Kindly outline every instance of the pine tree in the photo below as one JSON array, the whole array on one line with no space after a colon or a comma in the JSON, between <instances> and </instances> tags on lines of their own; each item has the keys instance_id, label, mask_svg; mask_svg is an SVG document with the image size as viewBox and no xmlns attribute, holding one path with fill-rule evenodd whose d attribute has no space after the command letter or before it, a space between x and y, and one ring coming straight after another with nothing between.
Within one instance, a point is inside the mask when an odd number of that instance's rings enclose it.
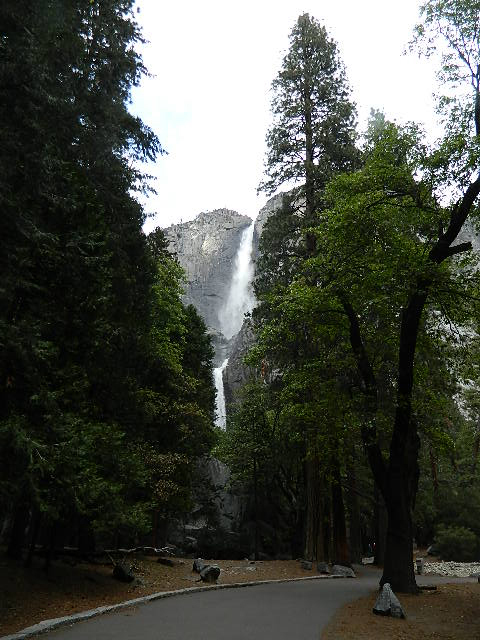
<instances>
[{"instance_id":1,"label":"pine tree","mask_svg":"<svg viewBox=\"0 0 480 640\"><path fill-rule=\"evenodd\" d=\"M258 189L270 194L286 183L302 183L306 218L310 218L317 206L322 189L332 174L350 168L355 158L355 108L349 97L349 90L343 65L340 60L335 42L329 38L326 30L317 20L304 13L298 19L290 35L290 48L284 59L279 73L272 83L273 94L272 109L274 122L266 137L268 150L265 165L266 177Z\"/></svg>"}]
</instances>

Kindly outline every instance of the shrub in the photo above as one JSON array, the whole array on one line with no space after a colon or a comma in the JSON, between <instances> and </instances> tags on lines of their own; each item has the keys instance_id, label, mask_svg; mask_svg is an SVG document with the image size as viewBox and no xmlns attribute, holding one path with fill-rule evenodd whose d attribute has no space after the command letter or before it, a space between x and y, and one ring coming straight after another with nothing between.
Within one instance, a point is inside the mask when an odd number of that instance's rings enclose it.
<instances>
[{"instance_id":1,"label":"shrub","mask_svg":"<svg viewBox=\"0 0 480 640\"><path fill-rule=\"evenodd\" d=\"M470 529L459 526L450 526L446 527L440 524L435 539L435 545L438 550L438 553L443 560L472 561L476 559L478 547L478 541L476 536Z\"/></svg>"}]
</instances>

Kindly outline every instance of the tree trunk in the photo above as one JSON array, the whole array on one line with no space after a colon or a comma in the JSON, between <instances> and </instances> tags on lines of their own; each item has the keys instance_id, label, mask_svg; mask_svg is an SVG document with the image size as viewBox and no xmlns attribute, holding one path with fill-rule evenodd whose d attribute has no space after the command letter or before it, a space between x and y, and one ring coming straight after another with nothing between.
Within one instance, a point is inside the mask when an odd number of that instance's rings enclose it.
<instances>
[{"instance_id":1,"label":"tree trunk","mask_svg":"<svg viewBox=\"0 0 480 640\"><path fill-rule=\"evenodd\" d=\"M10 558L17 559L21 559L23 549L25 544L26 530L29 519L29 510L25 505L21 505L16 509L12 529L10 533L10 541L7 550L7 554Z\"/></svg>"},{"instance_id":2,"label":"tree trunk","mask_svg":"<svg viewBox=\"0 0 480 640\"><path fill-rule=\"evenodd\" d=\"M432 480L434 493L434 499L436 499L438 492L439 487L438 476L438 471L437 464L433 450L430 443L429 450L429 454Z\"/></svg>"},{"instance_id":3,"label":"tree trunk","mask_svg":"<svg viewBox=\"0 0 480 640\"><path fill-rule=\"evenodd\" d=\"M347 495L347 501L349 521L349 529L348 534L351 562L360 563L362 558L362 545L360 529L360 512L356 487L355 454L353 446L352 449L352 456L347 459L347 482L348 486Z\"/></svg>"},{"instance_id":4,"label":"tree trunk","mask_svg":"<svg viewBox=\"0 0 480 640\"><path fill-rule=\"evenodd\" d=\"M305 464L306 470L306 495L307 499L306 520L305 549L304 555L306 559L313 561L321 561L325 560L324 534L323 527L323 484L319 460L316 456L315 458L306 460Z\"/></svg>"},{"instance_id":5,"label":"tree trunk","mask_svg":"<svg viewBox=\"0 0 480 640\"><path fill-rule=\"evenodd\" d=\"M388 516L387 536L384 569L380 584L389 583L394 591L409 593L419 593L415 578L413 562L413 526L412 519L419 478L418 456L420 441L415 420L410 415L408 425L402 425L397 429L397 433L406 434L401 437L396 437L395 432L392 438L386 487L384 495ZM396 421L400 422L408 413L401 410L397 412Z\"/></svg>"},{"instance_id":6,"label":"tree trunk","mask_svg":"<svg viewBox=\"0 0 480 640\"><path fill-rule=\"evenodd\" d=\"M24 563L24 566L27 568L31 566L35 550L42 519L42 515L41 512L36 512L32 517L32 522L33 522L31 535L28 553Z\"/></svg>"},{"instance_id":7,"label":"tree trunk","mask_svg":"<svg viewBox=\"0 0 480 640\"><path fill-rule=\"evenodd\" d=\"M480 449L480 431L477 431L475 436L474 441L472 456L472 463L471 470L472 484L474 481L477 466ZM478 430L478 425L477 428Z\"/></svg>"},{"instance_id":8,"label":"tree trunk","mask_svg":"<svg viewBox=\"0 0 480 640\"><path fill-rule=\"evenodd\" d=\"M418 593L418 588L415 579L413 563L413 535L411 505L406 499L401 487L401 480L397 484L391 483L390 494L387 504L388 521L383 575L380 582L380 586L388 582L394 592L413 593Z\"/></svg>"},{"instance_id":9,"label":"tree trunk","mask_svg":"<svg viewBox=\"0 0 480 640\"><path fill-rule=\"evenodd\" d=\"M80 516L78 526L78 547L81 552L87 554L95 551L95 537L93 528L91 523L89 519L84 516Z\"/></svg>"},{"instance_id":10,"label":"tree trunk","mask_svg":"<svg viewBox=\"0 0 480 640\"><path fill-rule=\"evenodd\" d=\"M334 564L338 564L344 566L350 566L350 555L347 538L344 503L341 482L341 477L338 459L335 459L333 463L333 481L331 486L332 490L332 514L333 536L333 556Z\"/></svg>"},{"instance_id":11,"label":"tree trunk","mask_svg":"<svg viewBox=\"0 0 480 640\"><path fill-rule=\"evenodd\" d=\"M259 558L259 524L258 501L258 493L257 470L257 463L255 455L253 461L254 465L253 469L254 479L254 508L255 528L254 551L254 559L257 561Z\"/></svg>"},{"instance_id":12,"label":"tree trunk","mask_svg":"<svg viewBox=\"0 0 480 640\"><path fill-rule=\"evenodd\" d=\"M45 561L43 569L47 574L51 567L52 560L54 556L59 528L58 521L52 521L50 528L49 537L45 547Z\"/></svg>"},{"instance_id":13,"label":"tree trunk","mask_svg":"<svg viewBox=\"0 0 480 640\"><path fill-rule=\"evenodd\" d=\"M375 545L374 550L374 564L378 566L383 566L385 558L386 536L388 519L384 501L376 483L374 483L374 541Z\"/></svg>"}]
</instances>

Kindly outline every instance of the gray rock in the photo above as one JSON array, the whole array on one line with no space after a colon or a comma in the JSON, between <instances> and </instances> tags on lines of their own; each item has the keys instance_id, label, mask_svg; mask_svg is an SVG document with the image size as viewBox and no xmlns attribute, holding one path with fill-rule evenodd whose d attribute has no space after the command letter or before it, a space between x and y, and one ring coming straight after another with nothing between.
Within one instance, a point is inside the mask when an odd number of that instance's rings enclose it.
<instances>
[{"instance_id":1,"label":"gray rock","mask_svg":"<svg viewBox=\"0 0 480 640\"><path fill-rule=\"evenodd\" d=\"M119 563L114 566L112 575L115 579L125 583L129 583L134 582L135 576L132 570L132 567L127 565L123 563Z\"/></svg>"},{"instance_id":2,"label":"gray rock","mask_svg":"<svg viewBox=\"0 0 480 640\"><path fill-rule=\"evenodd\" d=\"M203 582L212 583L216 583L220 574L220 567L217 565L206 565L200 572L200 577Z\"/></svg>"},{"instance_id":3,"label":"gray rock","mask_svg":"<svg viewBox=\"0 0 480 640\"><path fill-rule=\"evenodd\" d=\"M398 599L392 590L389 583L385 583L378 597L373 609L373 613L379 615L391 616L397 618L405 618L406 616Z\"/></svg>"},{"instance_id":4,"label":"gray rock","mask_svg":"<svg viewBox=\"0 0 480 640\"><path fill-rule=\"evenodd\" d=\"M196 549L198 545L198 543L197 539L192 536L185 536L185 545L187 549L187 550L192 551Z\"/></svg>"},{"instance_id":5,"label":"gray rock","mask_svg":"<svg viewBox=\"0 0 480 640\"><path fill-rule=\"evenodd\" d=\"M302 560L301 565L302 569L310 571L312 570L313 566L312 562L304 560Z\"/></svg>"},{"instance_id":6,"label":"gray rock","mask_svg":"<svg viewBox=\"0 0 480 640\"><path fill-rule=\"evenodd\" d=\"M165 566L172 567L176 566L177 563L173 560L169 558L165 558L161 557L159 559L158 557L157 563L158 563Z\"/></svg>"},{"instance_id":7,"label":"gray rock","mask_svg":"<svg viewBox=\"0 0 480 640\"><path fill-rule=\"evenodd\" d=\"M199 558L198 558L194 560L193 565L192 571L200 574L203 569L207 566L203 559Z\"/></svg>"},{"instance_id":8,"label":"gray rock","mask_svg":"<svg viewBox=\"0 0 480 640\"><path fill-rule=\"evenodd\" d=\"M323 573L327 574L330 573L328 563L326 562L320 562L318 563L317 564L317 570L319 573Z\"/></svg>"},{"instance_id":9,"label":"gray rock","mask_svg":"<svg viewBox=\"0 0 480 640\"><path fill-rule=\"evenodd\" d=\"M341 565L333 565L331 570L331 574L334 575L340 575L344 577L346 577L355 578L356 576L352 568Z\"/></svg>"},{"instance_id":10,"label":"gray rock","mask_svg":"<svg viewBox=\"0 0 480 640\"><path fill-rule=\"evenodd\" d=\"M242 388L252 375L250 368L244 362L244 358L248 351L253 345L254 336L252 328L249 322L244 322L240 331L231 341L229 360L228 365L224 371L223 376L225 398L227 406L227 412L238 399L238 391Z\"/></svg>"},{"instance_id":11,"label":"gray rock","mask_svg":"<svg viewBox=\"0 0 480 640\"><path fill-rule=\"evenodd\" d=\"M173 544L166 544L163 548L162 550L165 554L170 555L176 555L179 551L178 547Z\"/></svg>"}]
</instances>

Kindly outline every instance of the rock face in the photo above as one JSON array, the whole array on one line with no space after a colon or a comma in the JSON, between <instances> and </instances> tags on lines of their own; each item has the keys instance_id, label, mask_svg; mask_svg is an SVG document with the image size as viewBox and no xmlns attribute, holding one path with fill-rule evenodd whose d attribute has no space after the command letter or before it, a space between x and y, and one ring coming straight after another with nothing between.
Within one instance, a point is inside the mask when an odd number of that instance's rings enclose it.
<instances>
[{"instance_id":1,"label":"rock face","mask_svg":"<svg viewBox=\"0 0 480 640\"><path fill-rule=\"evenodd\" d=\"M249 323L244 322L242 328L235 338L232 339L232 343L230 347L230 352L228 365L223 375L225 399L228 412L228 407L232 405L236 400L238 392L247 381L250 375L250 372L243 359L253 342L253 332Z\"/></svg>"},{"instance_id":2,"label":"rock face","mask_svg":"<svg viewBox=\"0 0 480 640\"><path fill-rule=\"evenodd\" d=\"M251 222L250 218L227 209L220 209L205 213L200 213L193 221L170 226L164 230L169 243L169 249L176 254L181 266L186 270L187 282L184 299L185 304L193 304L210 329L221 331L219 312L225 302L232 279L234 261L243 231Z\"/></svg>"}]
</instances>

